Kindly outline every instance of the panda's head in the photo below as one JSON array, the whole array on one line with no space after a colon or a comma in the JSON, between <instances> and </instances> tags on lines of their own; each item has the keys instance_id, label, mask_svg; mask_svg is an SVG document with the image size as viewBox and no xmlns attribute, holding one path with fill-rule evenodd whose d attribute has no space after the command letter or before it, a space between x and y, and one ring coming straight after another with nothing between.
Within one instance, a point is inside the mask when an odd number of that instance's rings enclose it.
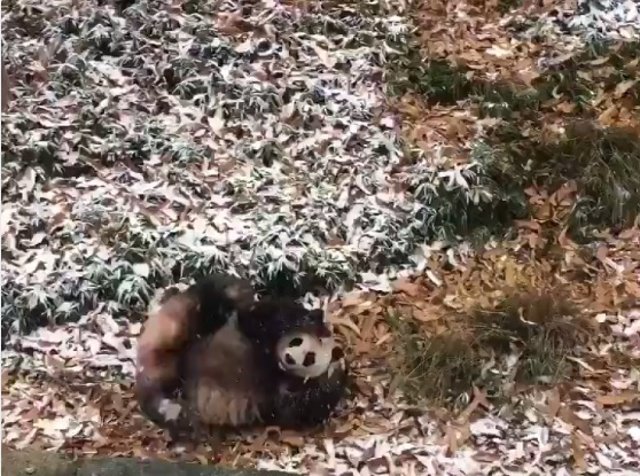
<instances>
[{"instance_id":1,"label":"panda's head","mask_svg":"<svg viewBox=\"0 0 640 476\"><path fill-rule=\"evenodd\" d=\"M326 336L318 335L304 331L294 331L286 335L279 340L276 351L279 366L283 371L302 378L316 378L327 372L333 363L340 361L344 355L342 350L330 335Z\"/></svg>"}]
</instances>

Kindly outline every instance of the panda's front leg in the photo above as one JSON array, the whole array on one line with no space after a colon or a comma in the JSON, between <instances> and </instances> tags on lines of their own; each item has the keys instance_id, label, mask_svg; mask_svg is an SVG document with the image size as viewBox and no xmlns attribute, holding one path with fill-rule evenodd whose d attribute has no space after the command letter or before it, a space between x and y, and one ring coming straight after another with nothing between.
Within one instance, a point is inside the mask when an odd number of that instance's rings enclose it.
<instances>
[{"instance_id":1,"label":"panda's front leg","mask_svg":"<svg viewBox=\"0 0 640 476\"><path fill-rule=\"evenodd\" d=\"M283 376L274 397L271 401L271 416L272 424L285 428L294 429L300 429L321 424L327 420L345 393L347 382L347 369L343 363L334 363L327 372L319 377L306 380L291 376Z\"/></svg>"}]
</instances>

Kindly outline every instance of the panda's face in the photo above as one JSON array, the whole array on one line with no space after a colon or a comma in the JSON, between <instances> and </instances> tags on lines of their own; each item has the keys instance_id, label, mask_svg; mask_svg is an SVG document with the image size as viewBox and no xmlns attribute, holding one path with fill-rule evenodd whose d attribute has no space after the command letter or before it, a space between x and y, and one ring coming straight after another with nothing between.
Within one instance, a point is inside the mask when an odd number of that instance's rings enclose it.
<instances>
[{"instance_id":1,"label":"panda's face","mask_svg":"<svg viewBox=\"0 0 640 476\"><path fill-rule=\"evenodd\" d=\"M302 378L315 378L325 373L329 368L331 363L342 356L341 350L336 345L333 339L329 334L328 338L301 331L288 334L278 341L277 354L280 368L286 372Z\"/></svg>"}]
</instances>

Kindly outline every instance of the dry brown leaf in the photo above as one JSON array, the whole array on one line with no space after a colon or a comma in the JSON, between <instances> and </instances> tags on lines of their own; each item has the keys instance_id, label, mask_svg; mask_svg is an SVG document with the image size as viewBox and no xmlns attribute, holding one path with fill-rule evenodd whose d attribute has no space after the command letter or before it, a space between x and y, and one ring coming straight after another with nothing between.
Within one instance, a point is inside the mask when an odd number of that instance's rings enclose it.
<instances>
[{"instance_id":1,"label":"dry brown leaf","mask_svg":"<svg viewBox=\"0 0 640 476\"><path fill-rule=\"evenodd\" d=\"M573 196L578 190L578 186L575 180L570 180L561 186L554 194L555 195L556 203L562 203L566 199Z\"/></svg>"},{"instance_id":2,"label":"dry brown leaf","mask_svg":"<svg viewBox=\"0 0 640 476\"><path fill-rule=\"evenodd\" d=\"M459 415L456 420L460 424L466 423L475 410L479 407L480 403L479 399L474 398L471 402Z\"/></svg>"},{"instance_id":3,"label":"dry brown leaf","mask_svg":"<svg viewBox=\"0 0 640 476\"><path fill-rule=\"evenodd\" d=\"M11 379L10 381L11 372L8 368L4 368L2 369L1 378L1 385L3 389L10 384Z\"/></svg>"},{"instance_id":4,"label":"dry brown leaf","mask_svg":"<svg viewBox=\"0 0 640 476\"><path fill-rule=\"evenodd\" d=\"M490 410L492 407L491 403L488 400L486 396L485 392L484 392L474 385L473 388L473 393L474 397L478 402L479 406L483 406L486 410Z\"/></svg>"},{"instance_id":5,"label":"dry brown leaf","mask_svg":"<svg viewBox=\"0 0 640 476\"><path fill-rule=\"evenodd\" d=\"M201 465L205 466L209 464L208 458L205 456L201 454L197 453L191 455L196 458Z\"/></svg>"},{"instance_id":6,"label":"dry brown leaf","mask_svg":"<svg viewBox=\"0 0 640 476\"><path fill-rule=\"evenodd\" d=\"M356 324L352 320L348 318L338 317L332 316L330 319L330 323L334 326L340 326L345 327L351 330L355 333L360 337L360 330Z\"/></svg>"},{"instance_id":7,"label":"dry brown leaf","mask_svg":"<svg viewBox=\"0 0 640 476\"><path fill-rule=\"evenodd\" d=\"M375 346L378 347L379 347L386 342L392 338L392 334L387 332L383 335L375 342Z\"/></svg>"},{"instance_id":8,"label":"dry brown leaf","mask_svg":"<svg viewBox=\"0 0 640 476\"><path fill-rule=\"evenodd\" d=\"M446 452L447 456L451 456L456 453L458 449L458 445L456 433L455 428L452 427L451 424L447 424L445 436Z\"/></svg>"},{"instance_id":9,"label":"dry brown leaf","mask_svg":"<svg viewBox=\"0 0 640 476\"><path fill-rule=\"evenodd\" d=\"M533 87L533 82L541 76L538 72L531 69L521 69L516 72L519 79L529 88Z\"/></svg>"},{"instance_id":10,"label":"dry brown leaf","mask_svg":"<svg viewBox=\"0 0 640 476\"><path fill-rule=\"evenodd\" d=\"M566 102L562 102L556 105L556 110L557 110L563 113L568 114L574 111L576 107L575 103Z\"/></svg>"},{"instance_id":11,"label":"dry brown leaf","mask_svg":"<svg viewBox=\"0 0 640 476\"><path fill-rule=\"evenodd\" d=\"M405 279L401 279L393 282L392 286L395 292L402 292L410 296L414 297L419 294L421 290L421 286L414 283Z\"/></svg>"},{"instance_id":12,"label":"dry brown leaf","mask_svg":"<svg viewBox=\"0 0 640 476\"><path fill-rule=\"evenodd\" d=\"M616 106L611 106L608 108L599 115L598 120L600 122L604 125L614 125L614 119L617 115L618 110Z\"/></svg>"},{"instance_id":13,"label":"dry brown leaf","mask_svg":"<svg viewBox=\"0 0 640 476\"><path fill-rule=\"evenodd\" d=\"M356 344L353 349L353 352L358 355L367 354L369 354L372 350L372 344L373 343L362 340L358 340Z\"/></svg>"},{"instance_id":14,"label":"dry brown leaf","mask_svg":"<svg viewBox=\"0 0 640 476\"><path fill-rule=\"evenodd\" d=\"M512 288L516 285L517 281L518 273L518 269L516 265L511 261L505 261L505 282L508 287Z\"/></svg>"},{"instance_id":15,"label":"dry brown leaf","mask_svg":"<svg viewBox=\"0 0 640 476\"><path fill-rule=\"evenodd\" d=\"M585 434L592 435L592 430L589 424L585 421L579 418L568 405L563 405L558 412L558 416L565 422L571 425L585 433Z\"/></svg>"},{"instance_id":16,"label":"dry brown leaf","mask_svg":"<svg viewBox=\"0 0 640 476\"><path fill-rule=\"evenodd\" d=\"M375 317L377 313L372 316L361 316L358 322L358 326L360 330L361 339L368 342L372 341L376 330L376 325L379 321Z\"/></svg>"},{"instance_id":17,"label":"dry brown leaf","mask_svg":"<svg viewBox=\"0 0 640 476\"><path fill-rule=\"evenodd\" d=\"M433 313L430 313L422 309L414 308L412 312L413 318L419 321L424 322L430 322L440 319L441 315Z\"/></svg>"},{"instance_id":18,"label":"dry brown leaf","mask_svg":"<svg viewBox=\"0 0 640 476\"><path fill-rule=\"evenodd\" d=\"M600 405L605 406L614 406L634 401L640 397L640 393L636 392L628 391L616 394L602 395L598 396L596 400Z\"/></svg>"},{"instance_id":19,"label":"dry brown leaf","mask_svg":"<svg viewBox=\"0 0 640 476\"><path fill-rule=\"evenodd\" d=\"M597 249L596 253L596 257L603 265L607 266L608 251L608 247L606 245L602 245Z\"/></svg>"},{"instance_id":20,"label":"dry brown leaf","mask_svg":"<svg viewBox=\"0 0 640 476\"><path fill-rule=\"evenodd\" d=\"M551 419L555 418L562 404L561 401L559 389L555 388L551 390L547 406L547 414Z\"/></svg>"},{"instance_id":21,"label":"dry brown leaf","mask_svg":"<svg viewBox=\"0 0 640 476\"><path fill-rule=\"evenodd\" d=\"M514 222L517 226L528 229L530 230L539 232L542 229L540 223L536 221L532 220L515 220Z\"/></svg>"},{"instance_id":22,"label":"dry brown leaf","mask_svg":"<svg viewBox=\"0 0 640 476\"><path fill-rule=\"evenodd\" d=\"M614 96L619 99L620 98L636 84L637 84L638 80L634 79L635 80L629 80L618 83L614 91Z\"/></svg>"},{"instance_id":23,"label":"dry brown leaf","mask_svg":"<svg viewBox=\"0 0 640 476\"><path fill-rule=\"evenodd\" d=\"M623 240L628 240L633 238L637 236L638 234L638 229L634 228L630 228L625 230L624 230L619 233L618 237Z\"/></svg>"},{"instance_id":24,"label":"dry brown leaf","mask_svg":"<svg viewBox=\"0 0 640 476\"><path fill-rule=\"evenodd\" d=\"M572 432L571 441L573 456L575 465L581 470L586 470L587 466L585 458L585 453L583 449L579 440L574 432Z\"/></svg>"},{"instance_id":25,"label":"dry brown leaf","mask_svg":"<svg viewBox=\"0 0 640 476\"><path fill-rule=\"evenodd\" d=\"M356 315L362 314L369 311L372 311L376 305L374 302L368 300L366 301L361 301L358 305L354 306L353 307L350 311L351 314Z\"/></svg>"},{"instance_id":26,"label":"dry brown leaf","mask_svg":"<svg viewBox=\"0 0 640 476\"><path fill-rule=\"evenodd\" d=\"M640 298L640 285L637 283L633 281L629 281L625 282L625 291L630 294L634 297L636 298Z\"/></svg>"},{"instance_id":27,"label":"dry brown leaf","mask_svg":"<svg viewBox=\"0 0 640 476\"><path fill-rule=\"evenodd\" d=\"M571 240L567 235L568 231L570 230L566 227L562 229L562 230L558 236L558 244L564 248L567 249L572 249L576 250L577 246L574 241Z\"/></svg>"},{"instance_id":28,"label":"dry brown leaf","mask_svg":"<svg viewBox=\"0 0 640 476\"><path fill-rule=\"evenodd\" d=\"M311 43L310 46L315 51L319 58L322 63L329 69L334 67L337 60L330 55L328 51L313 43Z\"/></svg>"},{"instance_id":29,"label":"dry brown leaf","mask_svg":"<svg viewBox=\"0 0 640 476\"><path fill-rule=\"evenodd\" d=\"M358 305L362 302L364 293L360 291L352 292L345 294L341 301L342 307L349 307Z\"/></svg>"},{"instance_id":30,"label":"dry brown leaf","mask_svg":"<svg viewBox=\"0 0 640 476\"><path fill-rule=\"evenodd\" d=\"M296 448L300 448L304 446L305 442L304 437L298 434L295 434L291 432L285 432L280 437L280 441L286 444Z\"/></svg>"}]
</instances>

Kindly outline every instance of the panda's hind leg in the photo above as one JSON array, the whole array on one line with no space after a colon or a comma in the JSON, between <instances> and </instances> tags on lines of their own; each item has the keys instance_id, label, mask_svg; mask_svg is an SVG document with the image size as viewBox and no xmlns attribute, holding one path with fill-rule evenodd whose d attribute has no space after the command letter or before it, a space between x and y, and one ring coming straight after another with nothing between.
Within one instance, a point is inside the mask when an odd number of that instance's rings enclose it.
<instances>
[{"instance_id":1,"label":"panda's hind leg","mask_svg":"<svg viewBox=\"0 0 640 476\"><path fill-rule=\"evenodd\" d=\"M235 313L247 311L253 305L255 292L250 283L246 280L232 276L220 274L213 274L198 280L186 290L187 294L197 301L200 305L198 314L199 318L197 323L198 333L202 335L210 335L215 333L230 320Z\"/></svg>"}]
</instances>

